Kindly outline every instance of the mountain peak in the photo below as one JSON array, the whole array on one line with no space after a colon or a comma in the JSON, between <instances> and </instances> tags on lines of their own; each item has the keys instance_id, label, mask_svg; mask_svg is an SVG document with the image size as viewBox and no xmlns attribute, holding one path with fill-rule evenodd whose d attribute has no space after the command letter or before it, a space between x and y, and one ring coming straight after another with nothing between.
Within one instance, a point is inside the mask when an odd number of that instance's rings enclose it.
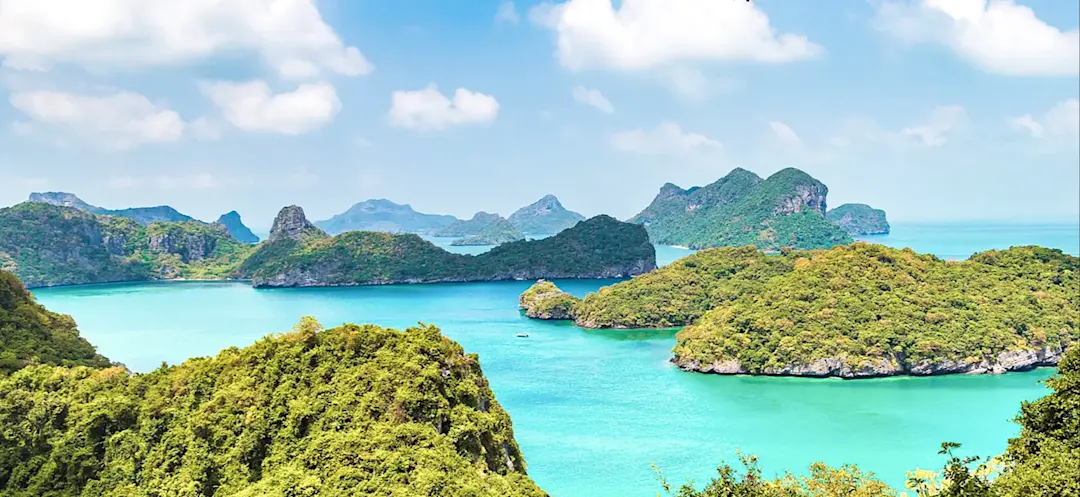
<instances>
[{"instance_id":1,"label":"mountain peak","mask_svg":"<svg viewBox=\"0 0 1080 497\"><path fill-rule=\"evenodd\" d=\"M254 235L248 227L244 225L238 212L234 210L219 216L217 223L223 225L234 239L243 243L257 243L259 240L258 236Z\"/></svg>"},{"instance_id":2,"label":"mountain peak","mask_svg":"<svg viewBox=\"0 0 1080 497\"><path fill-rule=\"evenodd\" d=\"M278 214L275 219L269 237L269 241L276 241L285 239L300 240L304 238L314 237L322 238L327 236L325 232L318 228L308 221L302 208L296 205L292 205L283 208Z\"/></svg>"},{"instance_id":3,"label":"mountain peak","mask_svg":"<svg viewBox=\"0 0 1080 497\"><path fill-rule=\"evenodd\" d=\"M95 213L104 209L88 204L72 193L66 192L32 192L28 200L31 202L45 203L58 206L69 207L84 211Z\"/></svg>"},{"instance_id":4,"label":"mountain peak","mask_svg":"<svg viewBox=\"0 0 1080 497\"><path fill-rule=\"evenodd\" d=\"M556 233L573 226L578 222L586 218L580 214L566 209L554 195L548 194L537 201L516 211L507 220L525 234L547 234Z\"/></svg>"}]
</instances>

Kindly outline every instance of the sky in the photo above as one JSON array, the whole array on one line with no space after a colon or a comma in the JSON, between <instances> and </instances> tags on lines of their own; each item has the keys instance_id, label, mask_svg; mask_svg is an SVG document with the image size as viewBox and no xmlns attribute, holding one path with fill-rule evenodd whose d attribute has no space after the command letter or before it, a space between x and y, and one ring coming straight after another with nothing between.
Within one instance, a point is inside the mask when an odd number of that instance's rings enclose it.
<instances>
[{"instance_id":1,"label":"sky","mask_svg":"<svg viewBox=\"0 0 1080 497\"><path fill-rule=\"evenodd\" d=\"M313 220L324 219L368 198L386 198L428 212L468 217L480 210L506 215L550 192L572 211L628 218L645 207L666 181L685 187L708 184L740 166L765 177L785 167L801 168L829 186L828 205L860 201L886 210L891 221L1076 219L1080 214L1080 4L1057 0L842 0L814 2L783 0L569 0L542 2L413 0L0 0L0 206L23 202L32 191L68 191L106 209L167 204L205 221L236 209L250 227L265 229L281 206L299 204Z\"/></svg>"}]
</instances>

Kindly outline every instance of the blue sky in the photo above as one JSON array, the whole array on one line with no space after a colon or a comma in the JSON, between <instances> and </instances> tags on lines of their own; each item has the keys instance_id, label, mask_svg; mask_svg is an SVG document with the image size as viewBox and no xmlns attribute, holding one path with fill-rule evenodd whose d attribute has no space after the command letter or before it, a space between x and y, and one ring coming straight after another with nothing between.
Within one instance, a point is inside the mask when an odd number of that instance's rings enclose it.
<instances>
[{"instance_id":1,"label":"blue sky","mask_svg":"<svg viewBox=\"0 0 1080 497\"><path fill-rule=\"evenodd\" d=\"M301 204L312 219L324 219L363 199L383 197L426 211L467 217L479 209L507 214L549 192L585 215L608 213L625 219L645 207L665 181L686 187L712 182L738 165L764 176L790 165L805 170L830 186L829 203L864 202L887 210L892 220L999 219L1073 219L1080 215L1080 45L1077 2L949 0L799 2L782 0L563 0L559 2L446 1L246 0L184 3L143 0L93 1L0 0L0 178L0 205L15 204L35 190L72 191L91 203L108 207L167 204L206 221L235 208L250 226L265 227L282 205Z\"/></svg>"}]
</instances>

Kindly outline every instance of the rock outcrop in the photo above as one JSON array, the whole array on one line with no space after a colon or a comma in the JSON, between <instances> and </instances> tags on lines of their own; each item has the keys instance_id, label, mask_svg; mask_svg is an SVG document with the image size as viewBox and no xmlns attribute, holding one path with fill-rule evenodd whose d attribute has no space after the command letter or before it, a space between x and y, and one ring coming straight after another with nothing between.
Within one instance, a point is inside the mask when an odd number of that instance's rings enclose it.
<instances>
[{"instance_id":1,"label":"rock outcrop","mask_svg":"<svg viewBox=\"0 0 1080 497\"><path fill-rule=\"evenodd\" d=\"M541 279L519 296L519 308L525 311L525 315L530 318L546 320L568 320L573 319L573 309L580 299L561 290L552 282Z\"/></svg>"},{"instance_id":2,"label":"rock outcrop","mask_svg":"<svg viewBox=\"0 0 1080 497\"><path fill-rule=\"evenodd\" d=\"M275 218L267 241L273 242L288 239L299 241L314 238L323 238L328 237L326 233L308 221L302 208L298 206L292 205L282 209Z\"/></svg>"}]
</instances>

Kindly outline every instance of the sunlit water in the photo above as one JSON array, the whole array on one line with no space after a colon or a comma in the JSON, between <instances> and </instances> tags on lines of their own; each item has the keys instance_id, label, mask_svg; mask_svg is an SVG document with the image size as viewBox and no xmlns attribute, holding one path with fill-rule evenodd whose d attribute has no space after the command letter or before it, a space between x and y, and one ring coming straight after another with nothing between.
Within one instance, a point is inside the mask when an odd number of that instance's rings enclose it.
<instances>
[{"instance_id":1,"label":"sunlit water","mask_svg":"<svg viewBox=\"0 0 1080 497\"><path fill-rule=\"evenodd\" d=\"M900 488L907 469L940 467L936 448L944 441L961 442L965 454L998 454L1018 429L1011 421L1022 400L1036 399L1047 392L1040 383L1052 370L994 376L952 376L932 378L894 378L857 381L713 376L679 372L667 363L674 331L586 331L567 324L527 320L515 309L517 296L530 282L385 286L352 288L255 290L244 284L172 282L40 289L34 292L46 307L75 316L84 335L109 357L139 372L249 343L270 332L285 331L303 315L312 315L328 326L349 322L368 322L401 328L421 322L436 324L469 352L477 353L500 403L509 411L532 478L554 496L653 496L660 490L650 466L656 464L672 481L707 481L720 461L735 462L735 449L758 455L766 472L801 471L818 459L833 465L855 463ZM894 234L871 240L962 258L975 251L1031 243L1053 246L1074 253L1080 251L1080 229L1013 226L970 236L968 245L952 235L957 229L894 227ZM564 281L558 285L580 296L612 281ZM659 259L668 262L690 251L660 246Z\"/></svg>"}]
</instances>

